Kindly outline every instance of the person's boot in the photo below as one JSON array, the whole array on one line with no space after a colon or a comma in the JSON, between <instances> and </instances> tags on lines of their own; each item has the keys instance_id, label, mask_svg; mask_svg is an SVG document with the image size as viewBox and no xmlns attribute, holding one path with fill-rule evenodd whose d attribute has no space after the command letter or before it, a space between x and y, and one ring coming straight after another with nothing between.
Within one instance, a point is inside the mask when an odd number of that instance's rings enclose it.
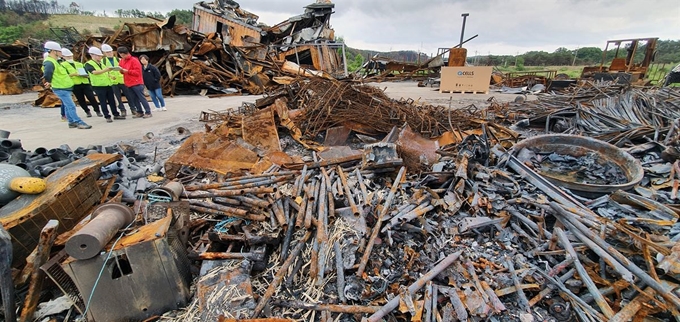
<instances>
[{"instance_id":1,"label":"person's boot","mask_svg":"<svg viewBox=\"0 0 680 322\"><path fill-rule=\"evenodd\" d=\"M91 129L92 127L92 126L85 123L81 123L83 124L78 124L77 127L79 129Z\"/></svg>"},{"instance_id":2,"label":"person's boot","mask_svg":"<svg viewBox=\"0 0 680 322\"><path fill-rule=\"evenodd\" d=\"M92 115L90 111L86 111L86 114L88 118L92 117Z\"/></svg>"}]
</instances>

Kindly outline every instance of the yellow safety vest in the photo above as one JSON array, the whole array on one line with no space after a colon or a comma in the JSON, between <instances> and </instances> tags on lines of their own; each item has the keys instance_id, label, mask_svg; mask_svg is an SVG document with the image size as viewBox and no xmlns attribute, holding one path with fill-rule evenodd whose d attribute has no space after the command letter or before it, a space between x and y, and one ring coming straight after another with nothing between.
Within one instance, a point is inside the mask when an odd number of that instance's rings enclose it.
<instances>
[{"instance_id":1,"label":"yellow safety vest","mask_svg":"<svg viewBox=\"0 0 680 322\"><path fill-rule=\"evenodd\" d=\"M51 87L54 89L72 89L74 84L67 71L61 64L59 64L57 60L53 58L48 56L44 61L51 62L54 66L54 70L51 83Z\"/></svg>"},{"instance_id":2,"label":"yellow safety vest","mask_svg":"<svg viewBox=\"0 0 680 322\"><path fill-rule=\"evenodd\" d=\"M111 79L109 75L110 72L106 72L97 75L90 73L90 82L92 86L97 87L105 87L113 85ZM91 66L97 71L103 70L105 67L101 65L93 60L89 60L89 61L85 63Z\"/></svg>"},{"instance_id":3,"label":"yellow safety vest","mask_svg":"<svg viewBox=\"0 0 680 322\"><path fill-rule=\"evenodd\" d=\"M61 63L61 64L67 71L69 75L74 73L78 73L78 68L83 68L83 64L79 62L75 62L75 60L73 63L66 61L65 61ZM72 81L73 79L74 85L86 84L89 84L89 81L87 77L79 76L71 76Z\"/></svg>"},{"instance_id":4,"label":"yellow safety vest","mask_svg":"<svg viewBox=\"0 0 680 322\"><path fill-rule=\"evenodd\" d=\"M111 79L113 85L124 84L124 81L123 74L118 71L109 71L109 75ZM117 57L113 57L113 62L112 66L111 64L108 57L103 57L102 59L104 67L115 67L119 66L119 60Z\"/></svg>"}]
</instances>

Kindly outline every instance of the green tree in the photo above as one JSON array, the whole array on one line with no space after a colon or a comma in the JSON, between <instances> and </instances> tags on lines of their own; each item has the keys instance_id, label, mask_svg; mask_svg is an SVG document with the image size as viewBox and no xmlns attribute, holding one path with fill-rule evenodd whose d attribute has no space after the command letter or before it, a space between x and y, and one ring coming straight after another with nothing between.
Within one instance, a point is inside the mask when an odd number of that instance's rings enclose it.
<instances>
[{"instance_id":1,"label":"green tree","mask_svg":"<svg viewBox=\"0 0 680 322\"><path fill-rule=\"evenodd\" d=\"M189 10L175 9L171 11L165 16L169 17L175 15L176 17L176 23L179 24L190 26L192 25L193 17L193 11Z\"/></svg>"}]
</instances>

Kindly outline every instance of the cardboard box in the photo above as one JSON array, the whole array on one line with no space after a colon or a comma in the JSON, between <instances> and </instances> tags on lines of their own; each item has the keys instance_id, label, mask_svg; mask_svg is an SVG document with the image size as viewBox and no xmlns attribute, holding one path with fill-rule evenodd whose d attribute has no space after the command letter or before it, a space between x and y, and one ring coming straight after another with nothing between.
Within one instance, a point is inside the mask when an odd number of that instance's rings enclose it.
<instances>
[{"instance_id":1,"label":"cardboard box","mask_svg":"<svg viewBox=\"0 0 680 322\"><path fill-rule=\"evenodd\" d=\"M482 66L478 67L442 67L441 76L440 93L448 92L459 93L481 93L488 94L489 90L490 79L493 67L491 66Z\"/></svg>"}]
</instances>

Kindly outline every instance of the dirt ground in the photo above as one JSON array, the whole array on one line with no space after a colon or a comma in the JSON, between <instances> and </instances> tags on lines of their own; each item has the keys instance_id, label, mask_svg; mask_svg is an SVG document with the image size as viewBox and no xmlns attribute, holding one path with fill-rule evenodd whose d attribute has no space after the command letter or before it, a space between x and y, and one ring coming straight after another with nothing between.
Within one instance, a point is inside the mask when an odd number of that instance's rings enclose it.
<instances>
[{"instance_id":1,"label":"dirt ground","mask_svg":"<svg viewBox=\"0 0 680 322\"><path fill-rule=\"evenodd\" d=\"M214 98L199 96L179 96L166 98L167 112L153 112L153 117L148 119L132 119L129 115L127 120L117 120L112 123L106 123L103 117L86 118L81 108L77 108L78 115L94 128L86 130L68 128L67 123L60 120L59 109L34 107L31 103L39 96L34 91L18 95L0 96L0 129L11 132L10 138L20 139L25 150L33 150L38 147L54 148L66 143L74 149L80 146L85 147L89 145L111 145L116 143L133 144L140 141L148 141L151 136L157 139L164 136L175 136L178 127L183 127L193 132L204 131L204 124L198 121L201 111L222 111L238 107L243 102L253 102L261 96L246 96ZM410 98L418 102L459 108L474 104L479 108L487 105L487 99L493 96L501 102L512 101L518 95L497 93L483 94L450 94L440 93L429 87L419 88L415 82L388 82L371 84L385 90L386 94L395 99Z\"/></svg>"}]
</instances>

